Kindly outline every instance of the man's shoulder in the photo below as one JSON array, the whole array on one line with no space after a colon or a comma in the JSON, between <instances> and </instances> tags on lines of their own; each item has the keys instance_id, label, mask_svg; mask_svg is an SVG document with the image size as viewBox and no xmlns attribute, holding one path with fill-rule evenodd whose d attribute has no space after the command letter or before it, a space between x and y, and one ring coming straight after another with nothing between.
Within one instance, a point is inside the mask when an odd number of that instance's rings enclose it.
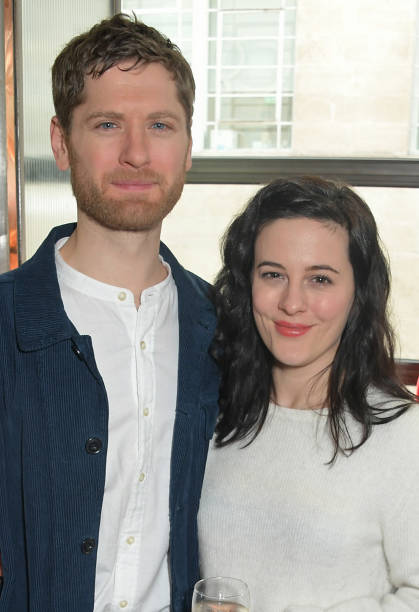
<instances>
[{"instance_id":1,"label":"man's shoulder","mask_svg":"<svg viewBox=\"0 0 419 612\"><path fill-rule=\"evenodd\" d=\"M0 275L0 298L4 300L4 299L13 294L13 290L16 278L17 269L14 269L1 274Z\"/></svg>"},{"instance_id":2,"label":"man's shoulder","mask_svg":"<svg viewBox=\"0 0 419 612\"><path fill-rule=\"evenodd\" d=\"M13 284L15 280L16 273L16 269L15 269L7 271L1 274L0 275L0 286L4 287L5 286Z\"/></svg>"},{"instance_id":3,"label":"man's shoulder","mask_svg":"<svg viewBox=\"0 0 419 612\"><path fill-rule=\"evenodd\" d=\"M18 268L8 271L0 275L0 285L3 286L8 284L12 284L20 277L24 278L27 275L31 276L38 271L45 271L45 266L47 262L55 265L54 255L55 249L55 244L61 237L68 236L74 231L75 223L70 223L52 228L47 236L32 256L21 264Z\"/></svg>"},{"instance_id":4,"label":"man's shoulder","mask_svg":"<svg viewBox=\"0 0 419 612\"><path fill-rule=\"evenodd\" d=\"M197 293L197 295L205 299L211 300L211 293L212 285L195 273L184 268L170 250L164 243L160 243L160 253L164 260L170 265L175 282L179 291L189 291Z\"/></svg>"},{"instance_id":5,"label":"man's shoulder","mask_svg":"<svg viewBox=\"0 0 419 612\"><path fill-rule=\"evenodd\" d=\"M212 285L204 279L195 273L189 270L182 268L183 273L185 274L189 281L196 290L202 293L207 296L211 293Z\"/></svg>"}]
</instances>

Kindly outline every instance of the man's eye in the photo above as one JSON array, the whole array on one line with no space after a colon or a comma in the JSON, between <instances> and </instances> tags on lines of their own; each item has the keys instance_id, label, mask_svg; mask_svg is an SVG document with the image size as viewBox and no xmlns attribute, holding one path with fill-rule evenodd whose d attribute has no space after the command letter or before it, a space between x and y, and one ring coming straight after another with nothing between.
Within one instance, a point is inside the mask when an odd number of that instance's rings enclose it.
<instances>
[{"instance_id":1,"label":"man's eye","mask_svg":"<svg viewBox=\"0 0 419 612\"><path fill-rule=\"evenodd\" d=\"M154 122L152 126L154 129L161 130L167 129L168 126L165 123L161 122Z\"/></svg>"},{"instance_id":2,"label":"man's eye","mask_svg":"<svg viewBox=\"0 0 419 612\"><path fill-rule=\"evenodd\" d=\"M112 129L116 127L116 124L112 122L108 121L106 121L101 123L100 123L98 127L107 130Z\"/></svg>"}]
</instances>

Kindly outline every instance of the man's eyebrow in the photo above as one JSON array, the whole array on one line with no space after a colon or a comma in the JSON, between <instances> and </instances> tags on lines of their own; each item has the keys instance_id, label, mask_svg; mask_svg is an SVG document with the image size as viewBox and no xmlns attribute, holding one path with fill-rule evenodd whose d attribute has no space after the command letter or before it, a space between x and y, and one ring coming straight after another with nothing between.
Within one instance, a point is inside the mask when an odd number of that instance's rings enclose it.
<instances>
[{"instance_id":1,"label":"man's eyebrow","mask_svg":"<svg viewBox=\"0 0 419 612\"><path fill-rule=\"evenodd\" d=\"M91 121L97 119L123 119L125 114L114 111L99 110L91 113L87 117L87 121ZM179 114L172 111L166 110L162 110L160 111L156 111L147 115L147 119L155 120L169 118L181 122L183 117Z\"/></svg>"},{"instance_id":2,"label":"man's eyebrow","mask_svg":"<svg viewBox=\"0 0 419 612\"><path fill-rule=\"evenodd\" d=\"M172 111L166 110L160 110L162 111L157 111L149 114L148 117L150 119L158 119L169 118L173 119L177 121L181 121L182 119L181 115Z\"/></svg>"},{"instance_id":3,"label":"man's eyebrow","mask_svg":"<svg viewBox=\"0 0 419 612\"><path fill-rule=\"evenodd\" d=\"M119 113L114 111L110 111L102 110L104 111L99 111L93 112L87 116L87 121L91 121L97 119L121 119L125 116L121 113Z\"/></svg>"}]
</instances>

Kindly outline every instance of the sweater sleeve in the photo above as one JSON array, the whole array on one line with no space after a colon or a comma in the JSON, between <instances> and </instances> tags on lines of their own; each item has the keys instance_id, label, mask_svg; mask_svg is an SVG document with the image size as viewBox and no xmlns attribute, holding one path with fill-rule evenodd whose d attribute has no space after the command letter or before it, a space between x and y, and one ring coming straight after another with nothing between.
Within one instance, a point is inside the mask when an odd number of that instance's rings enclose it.
<instances>
[{"instance_id":1,"label":"sweater sleeve","mask_svg":"<svg viewBox=\"0 0 419 612\"><path fill-rule=\"evenodd\" d=\"M418 512L419 504L419 471L414 470L413 479L411 473L409 479L405 476L402 489L406 494L400 498L395 491L393 511L383 521L383 542L384 550L388 563L390 581L394 587L394 592L386 594L380 601L372 597L359 597L340 602L330 607L292 605L287 607L283 612L419 612L419 516Z\"/></svg>"}]
</instances>

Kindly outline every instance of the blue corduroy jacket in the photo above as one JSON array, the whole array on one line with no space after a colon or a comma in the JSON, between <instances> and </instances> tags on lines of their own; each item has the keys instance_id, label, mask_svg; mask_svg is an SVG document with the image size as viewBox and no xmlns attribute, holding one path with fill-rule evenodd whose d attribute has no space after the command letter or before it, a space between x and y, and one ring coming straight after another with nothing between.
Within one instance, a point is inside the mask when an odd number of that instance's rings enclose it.
<instances>
[{"instance_id":1,"label":"blue corduroy jacket","mask_svg":"<svg viewBox=\"0 0 419 612\"><path fill-rule=\"evenodd\" d=\"M93 611L97 543L104 487L107 444L108 403L104 385L96 366L90 337L80 335L66 315L59 291L54 258L54 246L57 240L72 233L75 226L71 224L54 229L33 257L19 268L0 277L0 552L3 566L4 584L0 598L0 612L89 612ZM215 315L207 296L208 286L199 278L183 269L163 244L160 253L170 265L178 289L179 311L179 362L177 403L173 437L170 483L170 544L169 555L173 612L189 611L193 585L199 576L196 520L209 440L212 436L217 416L218 371L208 352L215 325Z\"/></svg>"}]
</instances>

